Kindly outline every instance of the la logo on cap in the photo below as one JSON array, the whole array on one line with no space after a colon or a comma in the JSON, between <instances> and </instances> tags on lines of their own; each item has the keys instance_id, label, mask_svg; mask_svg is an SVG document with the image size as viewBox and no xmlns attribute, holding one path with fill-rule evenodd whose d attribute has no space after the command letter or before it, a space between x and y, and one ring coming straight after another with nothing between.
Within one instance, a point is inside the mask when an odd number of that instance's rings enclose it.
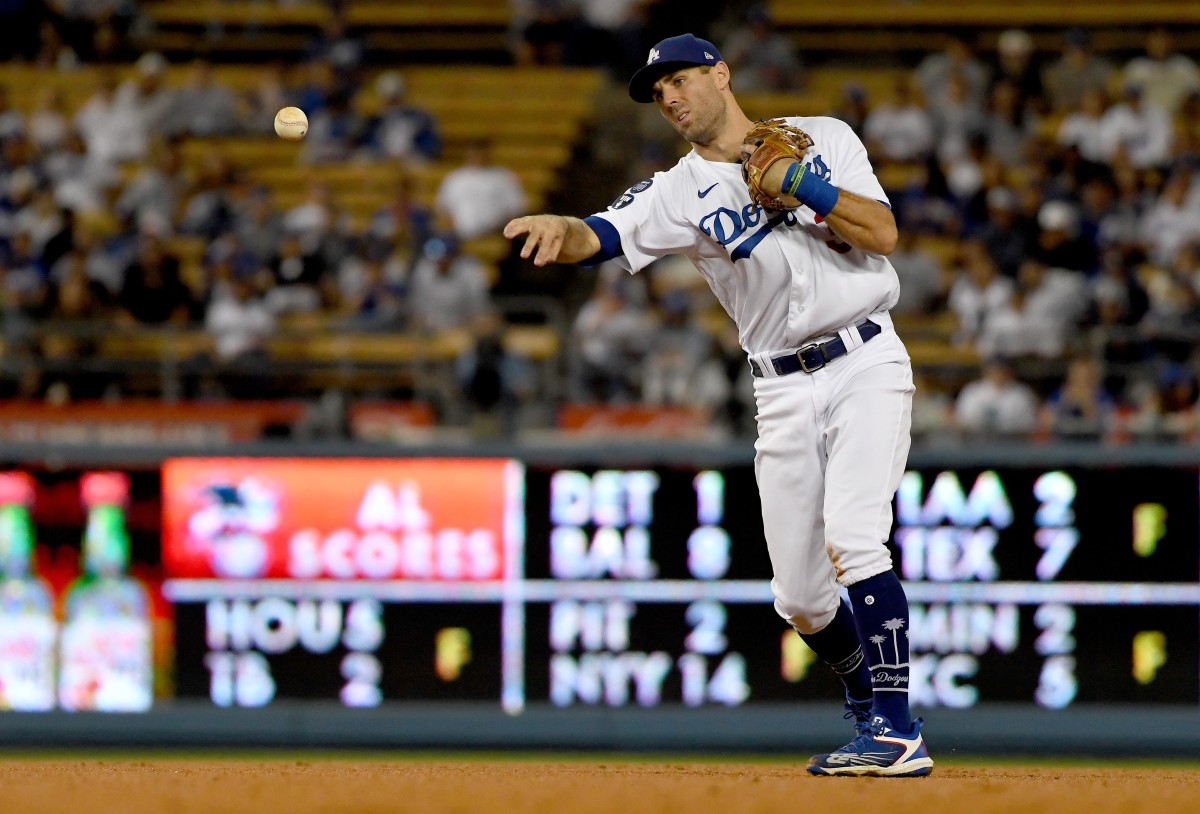
<instances>
[{"instance_id":1,"label":"la logo on cap","mask_svg":"<svg viewBox=\"0 0 1200 814\"><path fill-rule=\"evenodd\" d=\"M705 58L709 59L710 60L714 59L713 55L706 51L704 53Z\"/></svg>"},{"instance_id":2,"label":"la logo on cap","mask_svg":"<svg viewBox=\"0 0 1200 814\"><path fill-rule=\"evenodd\" d=\"M657 48L652 48L649 53L647 64L651 63L658 60L662 56Z\"/></svg>"}]
</instances>

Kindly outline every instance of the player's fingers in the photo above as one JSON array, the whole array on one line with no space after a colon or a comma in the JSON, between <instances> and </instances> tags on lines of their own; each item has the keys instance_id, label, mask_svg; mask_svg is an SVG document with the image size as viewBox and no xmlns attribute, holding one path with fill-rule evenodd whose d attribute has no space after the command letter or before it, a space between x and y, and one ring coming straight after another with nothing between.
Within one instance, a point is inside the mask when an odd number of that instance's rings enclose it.
<instances>
[{"instance_id":1,"label":"player's fingers","mask_svg":"<svg viewBox=\"0 0 1200 814\"><path fill-rule=\"evenodd\" d=\"M538 245L540 238L538 234L530 230L521 250L520 255L522 259L528 259Z\"/></svg>"},{"instance_id":2,"label":"player's fingers","mask_svg":"<svg viewBox=\"0 0 1200 814\"><path fill-rule=\"evenodd\" d=\"M503 232L505 238L511 239L528 231L528 216L511 219L506 225Z\"/></svg>"},{"instance_id":3,"label":"player's fingers","mask_svg":"<svg viewBox=\"0 0 1200 814\"><path fill-rule=\"evenodd\" d=\"M543 266L556 260L563 243L563 236L555 231L543 237L535 263L538 266Z\"/></svg>"}]
</instances>

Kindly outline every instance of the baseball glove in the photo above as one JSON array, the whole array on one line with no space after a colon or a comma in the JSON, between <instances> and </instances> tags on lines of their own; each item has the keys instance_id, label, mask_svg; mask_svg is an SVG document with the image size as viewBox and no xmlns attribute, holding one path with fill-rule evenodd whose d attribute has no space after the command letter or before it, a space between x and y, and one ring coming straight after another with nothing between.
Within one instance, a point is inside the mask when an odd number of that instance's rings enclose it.
<instances>
[{"instance_id":1,"label":"baseball glove","mask_svg":"<svg viewBox=\"0 0 1200 814\"><path fill-rule=\"evenodd\" d=\"M801 205L796 200L787 200L765 191L761 185L769 169L778 161L802 161L804 155L814 142L808 134L797 128L786 124L784 119L759 120L743 139L742 175L749 189L752 200L764 208L773 209L793 209Z\"/></svg>"}]
</instances>

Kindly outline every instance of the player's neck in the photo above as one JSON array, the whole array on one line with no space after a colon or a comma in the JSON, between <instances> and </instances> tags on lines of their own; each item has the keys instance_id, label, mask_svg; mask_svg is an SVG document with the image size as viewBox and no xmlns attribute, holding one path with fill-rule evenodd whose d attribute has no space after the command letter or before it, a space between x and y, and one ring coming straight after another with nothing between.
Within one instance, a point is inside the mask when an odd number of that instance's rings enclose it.
<instances>
[{"instance_id":1,"label":"player's neck","mask_svg":"<svg viewBox=\"0 0 1200 814\"><path fill-rule=\"evenodd\" d=\"M744 114L740 108L734 107L730 112L730 116L716 139L703 144L691 142L698 156L713 162L739 163L741 159L741 150L744 135L753 127L753 123Z\"/></svg>"}]
</instances>

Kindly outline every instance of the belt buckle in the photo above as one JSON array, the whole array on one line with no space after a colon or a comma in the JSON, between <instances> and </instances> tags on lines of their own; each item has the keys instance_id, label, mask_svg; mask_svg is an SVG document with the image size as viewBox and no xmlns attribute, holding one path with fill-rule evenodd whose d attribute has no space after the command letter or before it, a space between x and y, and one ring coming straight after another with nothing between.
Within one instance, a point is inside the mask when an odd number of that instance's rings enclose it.
<instances>
[{"instance_id":1,"label":"belt buckle","mask_svg":"<svg viewBox=\"0 0 1200 814\"><path fill-rule=\"evenodd\" d=\"M802 371L810 374L822 368L827 364L827 360L824 359L824 355L819 344L814 343L801 348L796 352L796 356L800 365ZM820 352L821 358L819 364L809 367L804 357L804 352L814 350Z\"/></svg>"}]
</instances>

